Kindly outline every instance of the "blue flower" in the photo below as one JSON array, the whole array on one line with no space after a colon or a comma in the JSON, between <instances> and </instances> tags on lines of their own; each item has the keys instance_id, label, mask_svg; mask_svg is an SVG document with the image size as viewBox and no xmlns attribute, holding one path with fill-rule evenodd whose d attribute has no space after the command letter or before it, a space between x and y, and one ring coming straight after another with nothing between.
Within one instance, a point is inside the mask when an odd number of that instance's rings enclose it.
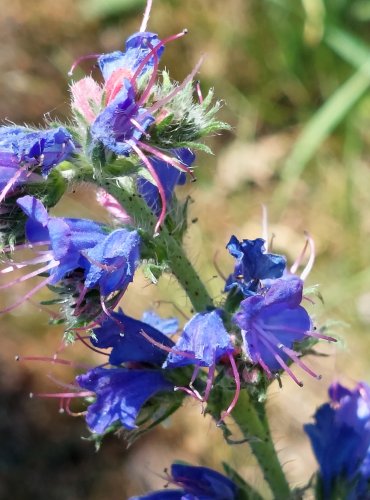
<instances>
[{"instance_id":1,"label":"blue flower","mask_svg":"<svg viewBox=\"0 0 370 500\"><path fill-rule=\"evenodd\" d=\"M174 344L160 329L152 326L145 322L137 320L126 315L121 310L118 312L114 312L101 323L100 327L94 329L91 341L94 346L101 348L113 347L108 361L113 365L119 365L125 362L140 362L161 365L164 361L167 355L166 351L157 345L170 349ZM156 319L156 324L166 322L165 329L167 333L175 333L178 327L177 320L164 320L160 319ZM153 342L150 341L147 337L148 335ZM167 322L172 321L170 326ZM140 332L144 332L145 336Z\"/></svg>"},{"instance_id":2,"label":"blue flower","mask_svg":"<svg viewBox=\"0 0 370 500\"><path fill-rule=\"evenodd\" d=\"M142 316L142 321L156 329L165 335L170 335L175 334L179 327L179 322L177 318L168 318L164 319L159 316L153 311L148 310L144 312Z\"/></svg>"},{"instance_id":3,"label":"blue flower","mask_svg":"<svg viewBox=\"0 0 370 500\"><path fill-rule=\"evenodd\" d=\"M150 50L156 46L161 42L156 34L148 32L138 32L130 36L126 41L125 52L117 51L110 53L101 55L98 59L98 64L103 76L107 82L114 72L123 68L133 74L147 55L152 51ZM145 72L152 68L154 64L154 59L152 56L145 65L141 73ZM158 59L162 55L164 48L163 46L156 50Z\"/></svg>"},{"instance_id":4,"label":"blue flower","mask_svg":"<svg viewBox=\"0 0 370 500\"><path fill-rule=\"evenodd\" d=\"M213 367L221 357L234 351L234 347L230 337L223 324L219 311L215 310L211 312L199 313L192 317L185 326L181 335L173 351L168 356L163 366L165 368L172 368L190 365L194 365L202 367ZM180 353L188 354L184 356Z\"/></svg>"},{"instance_id":5,"label":"blue flower","mask_svg":"<svg viewBox=\"0 0 370 500\"><path fill-rule=\"evenodd\" d=\"M135 90L132 84L127 79L123 79L122 86L116 95L96 118L91 127L90 132L93 139L93 147L98 143L102 143L107 149L118 155L127 156L132 153L132 146L129 141L136 141L140 139L143 133L154 121L154 117L148 112L137 104ZM135 123L131 122L135 119Z\"/></svg>"},{"instance_id":6,"label":"blue flower","mask_svg":"<svg viewBox=\"0 0 370 500\"><path fill-rule=\"evenodd\" d=\"M370 473L369 465L370 455L370 387L364 383L358 384L352 391L336 383L329 388L330 403L325 403L316 411L314 424L306 424L304 428L310 439L317 460L320 466L320 476L324 498L329 498L339 491L346 493L339 498L351 499L368 498Z\"/></svg>"},{"instance_id":7,"label":"blue flower","mask_svg":"<svg viewBox=\"0 0 370 500\"><path fill-rule=\"evenodd\" d=\"M40 130L36 131L25 127L11 126L0 127L0 166L17 169L24 164L30 167L40 167L42 175L46 176L54 166L66 160L70 159L76 148L71 135L65 128L61 127L45 130Z\"/></svg>"},{"instance_id":8,"label":"blue flower","mask_svg":"<svg viewBox=\"0 0 370 500\"><path fill-rule=\"evenodd\" d=\"M245 240L240 241L233 235L226 247L232 256L237 260L234 271L229 277L226 282L225 291L229 291L232 287L238 287L246 297L252 295L258 290L259 281L271 278L279 278L282 276L286 266L286 259L280 255L265 253L264 249L265 241L260 238L253 240Z\"/></svg>"},{"instance_id":9,"label":"blue flower","mask_svg":"<svg viewBox=\"0 0 370 500\"><path fill-rule=\"evenodd\" d=\"M75 377L79 386L96 394L96 401L88 406L86 421L91 431L98 434L102 434L112 425L119 422L127 429L131 430L136 428L136 420L143 405L159 392L173 390L173 385L165 379L160 371L150 370L141 370L120 368L108 369L99 367Z\"/></svg>"},{"instance_id":10,"label":"blue flower","mask_svg":"<svg viewBox=\"0 0 370 500\"><path fill-rule=\"evenodd\" d=\"M186 174L175 168L167 162L155 157L150 157L149 159L163 187L167 204L171 201L174 189L176 185L183 185L186 181ZM159 192L157 186L151 182L143 178L138 178L138 190L154 213L159 214L161 208ZM192 165L195 159L195 154L189 149L183 148L171 150L172 155L180 161L182 165L189 167Z\"/></svg>"},{"instance_id":11,"label":"blue flower","mask_svg":"<svg viewBox=\"0 0 370 500\"><path fill-rule=\"evenodd\" d=\"M206 467L194 466L176 463L171 465L171 473L170 482L175 484L182 489L176 490L164 490L137 497L133 497L129 500L198 500L235 500L238 498L237 493L237 487L234 482L225 476L218 472Z\"/></svg>"},{"instance_id":12,"label":"blue flower","mask_svg":"<svg viewBox=\"0 0 370 500\"><path fill-rule=\"evenodd\" d=\"M239 311L234 315L234 322L240 327L244 345L245 352L252 362L258 364L271 376L271 372L276 372L282 369L286 370L297 383L301 385L286 364L289 359L297 363L306 371L312 375L317 376L301 362L296 352L292 348L295 343L300 342L312 334L312 322L306 310L300 305L302 298L303 282L294 276L284 279L278 279L274 281L264 295L257 294L246 298L241 302Z\"/></svg>"},{"instance_id":13,"label":"blue flower","mask_svg":"<svg viewBox=\"0 0 370 500\"><path fill-rule=\"evenodd\" d=\"M65 278L71 278L71 273L76 272L76 278L79 285L80 295L78 303L82 301L86 292L91 289L98 288L103 297L115 292L123 293L133 278L139 257L140 238L137 231L130 231L126 229L120 229L110 232L110 228L102 224L90 220L55 217L50 217L42 202L31 196L25 196L17 199L17 204L27 216L25 231L28 242L28 247L35 249L36 257L28 261L18 263L1 272L7 272L12 269L32 265L43 264L40 268L21 278L21 282L40 274L48 273L49 277L35 288L33 294L44 285L57 283ZM39 252L38 247L47 245L50 250ZM17 283L18 279L2 287L7 287ZM11 307L9 311L20 304L22 300ZM29 292L24 299L30 298Z\"/></svg>"}]
</instances>

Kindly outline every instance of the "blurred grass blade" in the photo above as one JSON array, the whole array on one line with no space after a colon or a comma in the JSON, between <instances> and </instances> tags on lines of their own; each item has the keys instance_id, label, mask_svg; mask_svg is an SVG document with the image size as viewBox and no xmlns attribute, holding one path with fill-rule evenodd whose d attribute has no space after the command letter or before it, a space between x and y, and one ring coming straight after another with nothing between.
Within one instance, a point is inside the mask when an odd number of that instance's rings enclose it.
<instances>
[{"instance_id":1,"label":"blurred grass blade","mask_svg":"<svg viewBox=\"0 0 370 500\"><path fill-rule=\"evenodd\" d=\"M326 42L333 50L344 59L358 67L357 71L333 93L307 123L294 145L281 171L282 188L277 190L275 199L282 200L291 189L293 184L302 174L307 164L312 158L321 144L367 91L370 85L370 50L361 42L342 31L333 29L328 32Z\"/></svg>"},{"instance_id":2,"label":"blurred grass blade","mask_svg":"<svg viewBox=\"0 0 370 500\"><path fill-rule=\"evenodd\" d=\"M86 18L106 18L128 14L138 11L145 6L146 0L83 0L81 3L81 9Z\"/></svg>"}]
</instances>

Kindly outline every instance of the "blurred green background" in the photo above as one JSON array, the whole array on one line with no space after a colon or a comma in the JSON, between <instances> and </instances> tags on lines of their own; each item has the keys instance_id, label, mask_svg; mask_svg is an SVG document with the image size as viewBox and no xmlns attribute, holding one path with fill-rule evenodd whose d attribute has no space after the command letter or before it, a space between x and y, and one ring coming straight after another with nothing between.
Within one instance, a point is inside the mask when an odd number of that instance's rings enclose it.
<instances>
[{"instance_id":1,"label":"blurred green background","mask_svg":"<svg viewBox=\"0 0 370 500\"><path fill-rule=\"evenodd\" d=\"M350 385L359 379L370 381L369 364L370 281L369 256L370 228L370 90L370 2L364 0L211 0L155 0L148 29L166 37L187 27L190 35L168 46L161 62L178 81L185 77L203 52L207 55L200 74L202 91L215 86L216 96L224 100L221 117L232 125L232 131L208 140L216 156L198 155L198 183L184 188L181 195L192 195L191 218L198 217L186 240L190 257L215 296L219 298L223 283L213 265L214 257L226 275L233 264L224 247L232 233L243 239L261 236L261 203L268 207L270 233L275 235L273 250L286 253L292 263L303 247L305 229L314 237L317 253L316 265L306 284L319 284L324 304L319 301L310 309L319 323L331 318L333 331L343 339L335 346L321 344L317 349L322 355L306 360L324 378L320 383L303 374L303 390L284 377L282 390L272 384L268 406L278 452L293 485L303 485L316 466L301 427L325 398L327 387L334 377ZM50 377L71 381L73 374L36 363L15 364L14 354L52 355L60 346L61 330L47 325L47 315L29 303L2 318L0 325L1 378L0 383L0 498L34 499L123 499L164 483L160 476L173 457L219 468L222 460L227 460L269 498L247 446L227 447L213 423L200 415L200 407L191 401L162 428L158 428L127 450L123 438L108 437L97 455L91 443L80 438L88 435L82 420L58 414L58 402L28 398L28 392L58 391ZM44 114L68 118L68 69L79 55L119 50L127 36L139 28L145 1L139 0L0 0L0 118L5 122L42 124ZM171 298L187 314L190 305L173 279L163 278L158 289L148 285L140 274L124 300L126 311L138 316L158 299ZM74 188L56 213L85 217L97 214L87 186ZM100 359L77 347L64 355L100 363ZM30 284L3 293L0 301L11 304ZM76 79L95 70L88 61L74 75ZM164 304L159 309L165 314L175 314L172 305Z\"/></svg>"}]
</instances>

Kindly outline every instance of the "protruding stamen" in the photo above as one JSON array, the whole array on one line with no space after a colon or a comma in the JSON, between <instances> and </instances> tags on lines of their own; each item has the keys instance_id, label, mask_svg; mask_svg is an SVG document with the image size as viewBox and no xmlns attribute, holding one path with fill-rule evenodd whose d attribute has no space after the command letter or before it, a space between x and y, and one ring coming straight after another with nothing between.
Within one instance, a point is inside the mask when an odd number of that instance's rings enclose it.
<instances>
[{"instance_id":1,"label":"protruding stamen","mask_svg":"<svg viewBox=\"0 0 370 500\"><path fill-rule=\"evenodd\" d=\"M291 267L290 270L291 273L294 274L298 271L297 270L301 264L307 250L308 246L308 241L307 238L304 246L300 254Z\"/></svg>"},{"instance_id":2,"label":"protruding stamen","mask_svg":"<svg viewBox=\"0 0 370 500\"><path fill-rule=\"evenodd\" d=\"M153 52L151 50L144 58L139 65L131 79L131 83L134 84L134 83L144 68L145 66L153 56L153 55L154 50L157 53L160 48L168 43L177 39L180 38L188 33L188 29L184 29L183 31L177 34L171 36L159 41L159 43L153 47L153 51Z\"/></svg>"},{"instance_id":3,"label":"protruding stamen","mask_svg":"<svg viewBox=\"0 0 370 500\"><path fill-rule=\"evenodd\" d=\"M184 80L181 84L173 89L167 96L160 100L155 103L148 111L152 114L172 100L174 97L176 95L184 89L193 79L199 70L204 60L204 56L202 56L192 71Z\"/></svg>"},{"instance_id":4,"label":"protruding stamen","mask_svg":"<svg viewBox=\"0 0 370 500\"><path fill-rule=\"evenodd\" d=\"M40 283L30 291L26 294L18 301L12 305L0 311L0 314L4 314L9 312L13 310L24 303L41 289L46 286L52 281L52 277L50 275L48 278Z\"/></svg>"},{"instance_id":5,"label":"protruding stamen","mask_svg":"<svg viewBox=\"0 0 370 500\"><path fill-rule=\"evenodd\" d=\"M175 168L189 174L194 181L195 176L193 170L182 163L182 162L175 158L173 158L162 152L160 150L138 140L137 144L143 149L152 154L161 160L169 164Z\"/></svg>"},{"instance_id":6,"label":"protruding stamen","mask_svg":"<svg viewBox=\"0 0 370 500\"><path fill-rule=\"evenodd\" d=\"M315 258L315 246L313 238L307 233L306 234L306 235L310 250L310 256L306 266L302 272L300 278L301 278L303 282L308 276L311 271L314 264Z\"/></svg>"},{"instance_id":7,"label":"protruding stamen","mask_svg":"<svg viewBox=\"0 0 370 500\"><path fill-rule=\"evenodd\" d=\"M60 262L56 261L53 261L45 266L27 274L17 278L10 282L6 284L2 285L0 285L0 289L4 289L25 281L34 277L40 274L50 270L58 266Z\"/></svg>"},{"instance_id":8,"label":"protruding stamen","mask_svg":"<svg viewBox=\"0 0 370 500\"><path fill-rule=\"evenodd\" d=\"M157 78L158 67L159 65L159 60L158 56L157 51L153 50L153 47L149 44L150 49L153 55L154 62L153 67L152 73L148 83L138 102L138 105L141 106L146 102L150 95L150 93L154 85Z\"/></svg>"},{"instance_id":9,"label":"protruding stamen","mask_svg":"<svg viewBox=\"0 0 370 500\"><path fill-rule=\"evenodd\" d=\"M157 341L148 335L144 330L140 330L140 334L153 345L162 350L169 353L187 358L194 360L196 359L194 354L182 351L177 350L172 347L166 346L163 344Z\"/></svg>"},{"instance_id":10,"label":"protruding stamen","mask_svg":"<svg viewBox=\"0 0 370 500\"><path fill-rule=\"evenodd\" d=\"M268 214L266 205L262 204L261 209L262 207L262 237L265 241L265 250L266 254L268 252L269 242L268 220Z\"/></svg>"},{"instance_id":11,"label":"protruding stamen","mask_svg":"<svg viewBox=\"0 0 370 500\"><path fill-rule=\"evenodd\" d=\"M151 8L152 6L152 0L147 0L147 2L145 10L143 17L142 23L140 27L140 32L145 32L146 30L147 24L149 20Z\"/></svg>"},{"instance_id":12,"label":"protruding stamen","mask_svg":"<svg viewBox=\"0 0 370 500\"><path fill-rule=\"evenodd\" d=\"M235 383L236 387L235 394L233 399L226 411L222 412L221 418L220 419L217 425L220 425L224 420L224 419L230 415L232 411L235 407L239 398L241 388L239 372L238 371L235 360L232 353L229 352L228 355L232 369Z\"/></svg>"},{"instance_id":13,"label":"protruding stamen","mask_svg":"<svg viewBox=\"0 0 370 500\"><path fill-rule=\"evenodd\" d=\"M22 174L29 166L28 164L25 164L18 168L13 176L7 183L0 194L0 203L2 202L8 193Z\"/></svg>"},{"instance_id":14,"label":"protruding stamen","mask_svg":"<svg viewBox=\"0 0 370 500\"><path fill-rule=\"evenodd\" d=\"M198 99L200 104L203 104L203 100L204 101L200 85L200 81L198 79L195 83L195 88L197 93Z\"/></svg>"},{"instance_id":15,"label":"protruding stamen","mask_svg":"<svg viewBox=\"0 0 370 500\"><path fill-rule=\"evenodd\" d=\"M209 367L209 369L207 377L206 387L205 389L203 401L206 402L207 402L212 388L216 367L215 363Z\"/></svg>"},{"instance_id":16,"label":"protruding stamen","mask_svg":"<svg viewBox=\"0 0 370 500\"><path fill-rule=\"evenodd\" d=\"M184 392L198 401L203 402L203 399L197 391L195 392L187 387L177 386L175 388L174 386L174 391L180 391Z\"/></svg>"},{"instance_id":17,"label":"protruding stamen","mask_svg":"<svg viewBox=\"0 0 370 500\"><path fill-rule=\"evenodd\" d=\"M150 134L146 132L146 131L138 121L131 117L130 122L148 139L150 138Z\"/></svg>"},{"instance_id":18,"label":"protruding stamen","mask_svg":"<svg viewBox=\"0 0 370 500\"><path fill-rule=\"evenodd\" d=\"M70 69L68 73L68 76L72 76L75 69L80 63L86 60L92 59L96 59L100 57L102 55L100 54L89 54L87 55L81 56L75 60Z\"/></svg>"},{"instance_id":19,"label":"protruding stamen","mask_svg":"<svg viewBox=\"0 0 370 500\"><path fill-rule=\"evenodd\" d=\"M78 392L52 393L31 393L32 397L47 398L69 398L90 397L95 397L95 393L91 391L80 391L82 392Z\"/></svg>"},{"instance_id":20,"label":"protruding stamen","mask_svg":"<svg viewBox=\"0 0 370 500\"><path fill-rule=\"evenodd\" d=\"M154 229L154 236L159 236L159 230L163 223L166 216L166 212L167 204L166 200L165 191L162 184L160 179L151 163L145 155L140 149L134 142L130 141L130 144L133 149L138 155L145 165L152 176L154 180L158 190L161 201L161 211Z\"/></svg>"}]
</instances>

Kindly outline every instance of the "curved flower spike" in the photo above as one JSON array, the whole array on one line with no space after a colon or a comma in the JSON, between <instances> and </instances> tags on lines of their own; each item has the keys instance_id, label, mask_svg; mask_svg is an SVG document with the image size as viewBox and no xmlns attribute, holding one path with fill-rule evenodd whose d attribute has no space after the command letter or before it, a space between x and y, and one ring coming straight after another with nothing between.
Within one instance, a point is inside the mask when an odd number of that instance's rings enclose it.
<instances>
[{"instance_id":1,"label":"curved flower spike","mask_svg":"<svg viewBox=\"0 0 370 500\"><path fill-rule=\"evenodd\" d=\"M171 465L171 473L168 481L182 489L176 490L164 490L137 497L131 497L131 500L191 500L195 499L210 500L236 500L238 497L236 484L225 476L218 472L206 467L194 466L176 463Z\"/></svg>"},{"instance_id":2,"label":"curved flower spike","mask_svg":"<svg viewBox=\"0 0 370 500\"><path fill-rule=\"evenodd\" d=\"M368 498L370 474L370 387L364 383L359 383L352 391L337 383L330 385L329 394L331 401L323 405L316 411L314 424L305 424L304 429L309 437L317 460L320 466L320 486L323 498L343 498L347 499Z\"/></svg>"}]
</instances>

